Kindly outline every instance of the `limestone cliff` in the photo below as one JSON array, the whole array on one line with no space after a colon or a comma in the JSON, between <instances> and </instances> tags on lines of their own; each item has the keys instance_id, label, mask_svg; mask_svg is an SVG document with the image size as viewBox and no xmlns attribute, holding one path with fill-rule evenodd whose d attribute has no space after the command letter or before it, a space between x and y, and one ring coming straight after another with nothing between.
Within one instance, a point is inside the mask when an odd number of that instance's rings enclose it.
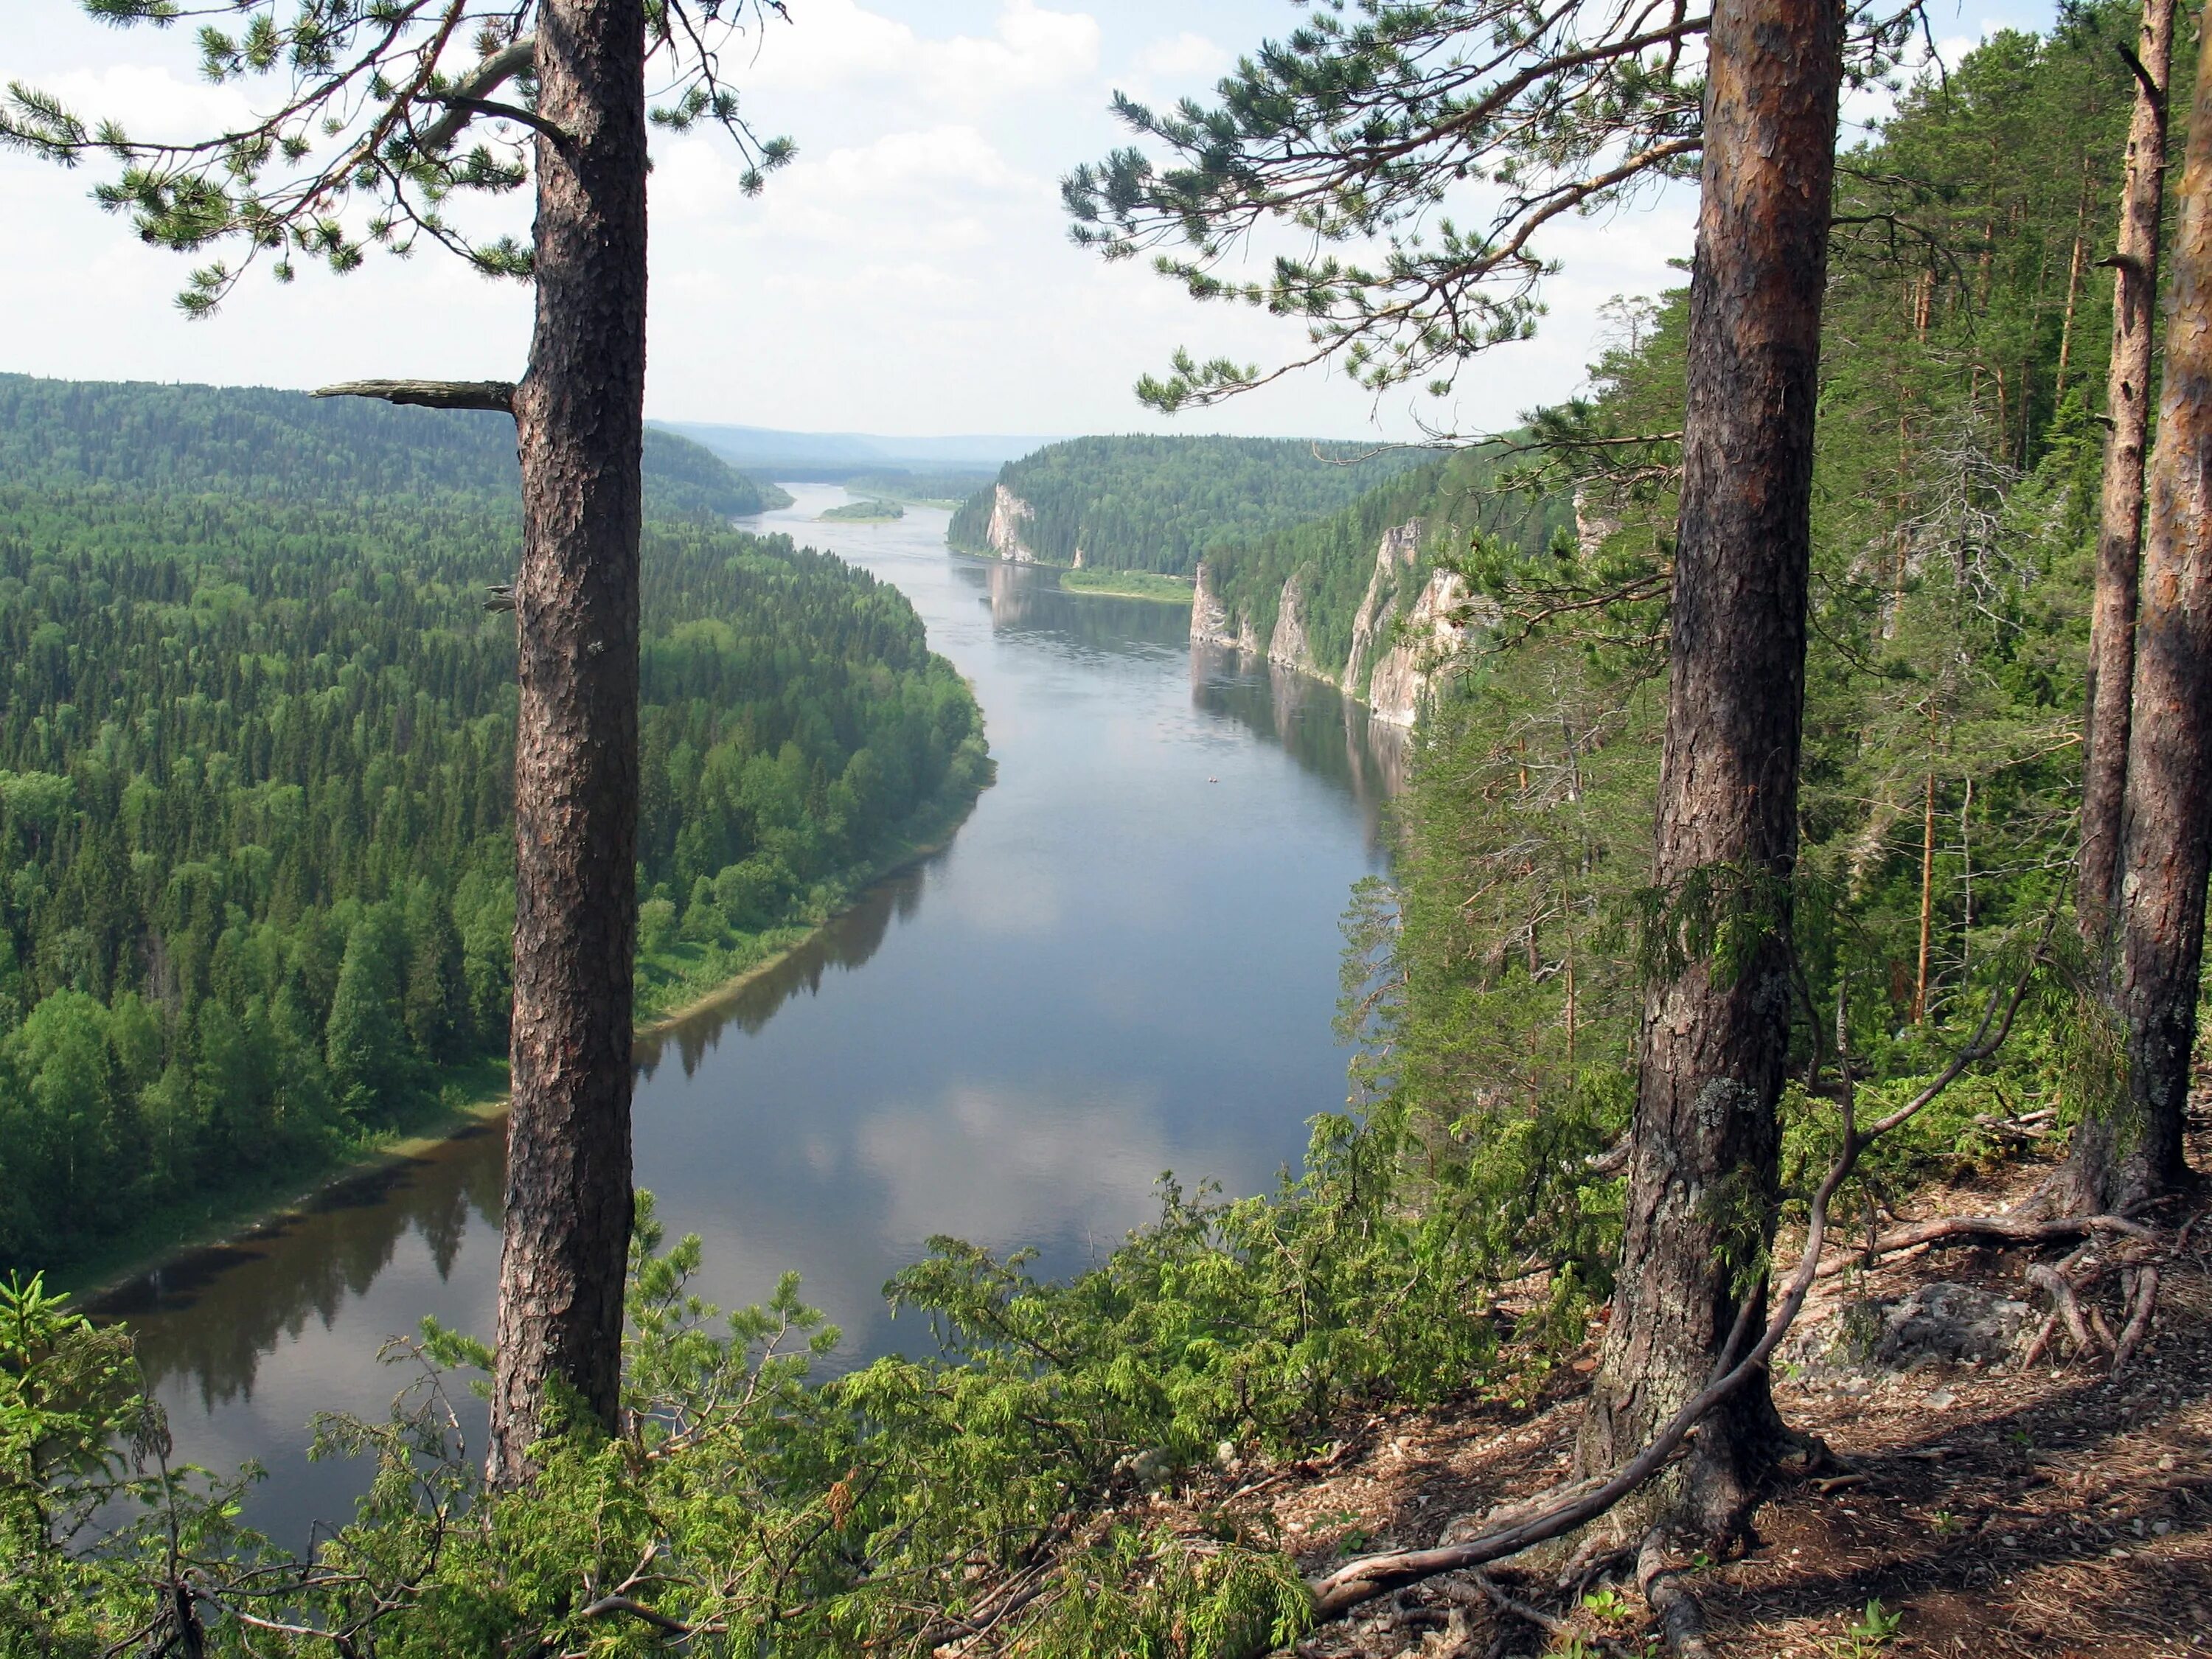
<instances>
[{"instance_id":1,"label":"limestone cliff","mask_svg":"<svg viewBox=\"0 0 2212 1659\"><path fill-rule=\"evenodd\" d=\"M1285 583L1279 602L1276 624L1268 648L1269 661L1316 678L1334 684L1334 675L1315 659L1310 639L1305 597L1301 573L1294 573Z\"/></svg>"},{"instance_id":2,"label":"limestone cliff","mask_svg":"<svg viewBox=\"0 0 2212 1659\"><path fill-rule=\"evenodd\" d=\"M1013 562L1036 562L1039 557L1022 539L1022 527L1035 516L1032 507L1002 483L995 486L994 501L986 532L986 542L998 556Z\"/></svg>"},{"instance_id":3,"label":"limestone cliff","mask_svg":"<svg viewBox=\"0 0 2212 1659\"><path fill-rule=\"evenodd\" d=\"M1401 572L1410 573L1418 563L1422 521L1417 519L1385 531L1378 548L1375 568L1360 608L1354 619L1352 642L1342 684L1355 696L1364 696L1369 672L1373 666L1378 647L1388 643L1388 631Z\"/></svg>"},{"instance_id":4,"label":"limestone cliff","mask_svg":"<svg viewBox=\"0 0 2212 1659\"><path fill-rule=\"evenodd\" d=\"M1304 572L1294 572L1283 585L1265 655L1272 664L1334 685L1368 705L1372 720L1404 728L1414 724L1437 668L1463 643L1468 592L1461 577L1443 570L1432 573L1407 606L1401 600L1419 567L1423 527L1419 519L1385 530L1376 550L1375 568L1352 625L1349 653L1340 678L1316 659L1312 640L1313 623ZM1261 654L1261 642L1251 617L1231 613L1203 563L1198 569L1190 628L1193 643Z\"/></svg>"},{"instance_id":5,"label":"limestone cliff","mask_svg":"<svg viewBox=\"0 0 2212 1659\"><path fill-rule=\"evenodd\" d=\"M1219 646L1258 654L1259 641L1249 618L1233 618L1212 586L1207 566L1201 562L1197 569L1194 591L1190 639L1195 644Z\"/></svg>"},{"instance_id":6,"label":"limestone cliff","mask_svg":"<svg viewBox=\"0 0 2212 1659\"><path fill-rule=\"evenodd\" d=\"M1418 718L1435 671L1462 645L1468 631L1460 620L1467 597L1465 582L1455 572L1433 571L1411 608L1401 617L1390 643L1375 659L1364 699L1374 719L1401 726L1411 726Z\"/></svg>"}]
</instances>

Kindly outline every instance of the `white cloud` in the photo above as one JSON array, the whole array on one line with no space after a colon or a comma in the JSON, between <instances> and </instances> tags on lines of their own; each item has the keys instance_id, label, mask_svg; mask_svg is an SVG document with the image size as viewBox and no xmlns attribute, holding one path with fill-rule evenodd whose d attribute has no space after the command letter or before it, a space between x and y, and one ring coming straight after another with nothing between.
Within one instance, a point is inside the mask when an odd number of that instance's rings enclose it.
<instances>
[{"instance_id":1,"label":"white cloud","mask_svg":"<svg viewBox=\"0 0 2212 1659\"><path fill-rule=\"evenodd\" d=\"M1102 36L1097 21L1085 13L1048 10L1030 0L1008 0L991 36L921 37L912 27L848 0L811 0L793 11L791 25L771 24L746 68L744 84L767 106L780 107L778 94L860 92L899 101L977 108L1019 93L1061 85L1087 76L1097 64Z\"/></svg>"},{"instance_id":2,"label":"white cloud","mask_svg":"<svg viewBox=\"0 0 2212 1659\"><path fill-rule=\"evenodd\" d=\"M1148 81L1157 79L1190 83L1201 82L1211 83L1226 71L1234 62L1234 54L1209 39L1188 30L1150 43L1136 56L1136 72Z\"/></svg>"}]
</instances>

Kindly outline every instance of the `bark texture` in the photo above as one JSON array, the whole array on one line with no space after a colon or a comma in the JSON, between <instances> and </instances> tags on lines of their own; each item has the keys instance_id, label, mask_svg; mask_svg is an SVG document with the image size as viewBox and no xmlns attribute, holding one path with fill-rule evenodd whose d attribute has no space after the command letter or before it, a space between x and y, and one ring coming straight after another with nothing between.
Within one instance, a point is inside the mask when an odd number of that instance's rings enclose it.
<instances>
[{"instance_id":1,"label":"bark texture","mask_svg":"<svg viewBox=\"0 0 2212 1659\"><path fill-rule=\"evenodd\" d=\"M511 1112L489 1468L496 1483L526 1478L550 1398L562 1398L611 1426L617 1409L624 1270L633 1206L630 1137L638 732L639 556L647 264L644 19L641 0L541 0L536 60L541 116L563 136L537 138L536 318L530 368L514 396L524 489L524 551L515 589L520 698L515 766L517 854Z\"/></svg>"},{"instance_id":2,"label":"bark texture","mask_svg":"<svg viewBox=\"0 0 2212 1659\"><path fill-rule=\"evenodd\" d=\"M1790 1024L1789 880L1794 867L1803 696L1813 434L1840 70L1840 11L1826 0L1721 0L1713 11L1698 237L1692 291L1683 479L1673 612L1669 702L1658 803L1655 881L1670 897L1708 880L1753 925L1751 942L1729 961L1696 957L1646 993L1622 1271L1577 1459L1586 1474L1622 1462L1707 1382L1739 1309L1730 1260L1747 1267L1772 1231L1778 1133L1776 1114ZM1700 1430L1687 1456L1620 1526L1662 1521L1682 1533L1720 1539L1739 1528L1784 1437L1763 1376L1741 1391Z\"/></svg>"},{"instance_id":3,"label":"bark texture","mask_svg":"<svg viewBox=\"0 0 2212 1659\"><path fill-rule=\"evenodd\" d=\"M2077 1195L2121 1207L2185 1182L2184 1134L2203 941L2208 872L2212 870L2212 31L2205 32L2180 196L2156 450L2151 465L2123 830L2118 1004L2126 1024L2130 1109L2077 1130L2077 1172L2100 1179Z\"/></svg>"},{"instance_id":4,"label":"bark texture","mask_svg":"<svg viewBox=\"0 0 2212 1659\"><path fill-rule=\"evenodd\" d=\"M2128 141L2115 265L2113 333L2106 392L2111 428L2103 474L2085 718L2085 773L2077 882L2077 921L2085 950L2100 964L2110 960L2129 750L2146 458L2166 147L2166 89L2170 85L2175 0L2145 0L2136 57L2156 90L2138 83Z\"/></svg>"}]
</instances>

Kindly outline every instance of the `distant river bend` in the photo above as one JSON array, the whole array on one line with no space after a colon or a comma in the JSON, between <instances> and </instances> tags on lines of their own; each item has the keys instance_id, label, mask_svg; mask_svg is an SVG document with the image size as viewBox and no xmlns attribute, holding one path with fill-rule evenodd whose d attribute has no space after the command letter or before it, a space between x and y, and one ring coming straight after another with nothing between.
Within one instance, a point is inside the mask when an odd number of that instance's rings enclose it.
<instances>
[{"instance_id":1,"label":"distant river bend","mask_svg":"<svg viewBox=\"0 0 2212 1659\"><path fill-rule=\"evenodd\" d=\"M1077 1269L1149 1217L1162 1171L1257 1192L1302 1153L1309 1117L1341 1103L1347 1054L1332 1041L1341 915L1352 883L1381 866L1376 810L1395 785L1402 738L1316 683L1222 649L1188 646L1187 611L1165 605L1062 592L1053 573L950 555L943 511L914 508L896 523L814 523L842 490L794 483L794 504L763 522L854 561L907 592L942 651L975 684L1000 774L948 848L880 885L773 972L640 1048L635 1121L638 1181L655 1192L670 1233L704 1238L703 1294L726 1306L763 1297L787 1268L845 1334L837 1364L928 1341L919 1322L893 1322L879 1295L885 1279L939 1232L997 1247L1036 1244L1045 1272ZM249 1517L296 1546L312 1521L346 1519L362 1471L305 1457L309 1416L321 1409L377 1414L406 1378L374 1364L380 1344L428 1316L489 1334L496 1277L503 1144L496 1124L337 1191L264 1235L169 1266L122 1298L185 1459L220 1469L254 1458L270 1471Z\"/></svg>"}]
</instances>

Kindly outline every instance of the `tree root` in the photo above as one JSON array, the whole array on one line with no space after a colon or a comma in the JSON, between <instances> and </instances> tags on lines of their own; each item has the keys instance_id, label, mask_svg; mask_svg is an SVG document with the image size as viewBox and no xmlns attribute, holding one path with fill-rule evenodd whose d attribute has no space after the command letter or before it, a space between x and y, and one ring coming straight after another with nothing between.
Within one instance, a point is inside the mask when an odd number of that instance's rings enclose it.
<instances>
[{"instance_id":1,"label":"tree root","mask_svg":"<svg viewBox=\"0 0 2212 1659\"><path fill-rule=\"evenodd\" d=\"M2078 1351L2086 1353L2094 1351L2095 1344L2072 1285L2058 1270L2045 1264L2032 1264L2026 1272L2027 1281L2048 1291L2052 1297L2055 1311Z\"/></svg>"},{"instance_id":2,"label":"tree root","mask_svg":"<svg viewBox=\"0 0 2212 1659\"><path fill-rule=\"evenodd\" d=\"M2116 1379L2121 1375L2150 1328L2160 1278L2156 1267L2146 1266L2138 1270L2131 1310L2115 1350L2110 1375Z\"/></svg>"},{"instance_id":3,"label":"tree root","mask_svg":"<svg viewBox=\"0 0 2212 1659\"><path fill-rule=\"evenodd\" d=\"M1876 1237L1871 1249L1874 1257L1949 1238L1988 1238L2011 1243L2036 1243L2083 1237L2101 1231L2154 1243L2157 1236L2150 1228L2121 1215L2102 1214L2087 1217L2039 1219L2008 1215L1940 1218L1896 1228ZM1852 1255L1822 1265L1817 1276L1826 1279L1860 1265L1863 1258Z\"/></svg>"},{"instance_id":4,"label":"tree root","mask_svg":"<svg viewBox=\"0 0 2212 1659\"><path fill-rule=\"evenodd\" d=\"M1659 1532L1648 1534L1638 1554L1637 1577L1639 1589L1659 1620L1670 1650L1680 1659L1711 1659L1700 1604L1680 1569L1670 1560Z\"/></svg>"}]
</instances>

